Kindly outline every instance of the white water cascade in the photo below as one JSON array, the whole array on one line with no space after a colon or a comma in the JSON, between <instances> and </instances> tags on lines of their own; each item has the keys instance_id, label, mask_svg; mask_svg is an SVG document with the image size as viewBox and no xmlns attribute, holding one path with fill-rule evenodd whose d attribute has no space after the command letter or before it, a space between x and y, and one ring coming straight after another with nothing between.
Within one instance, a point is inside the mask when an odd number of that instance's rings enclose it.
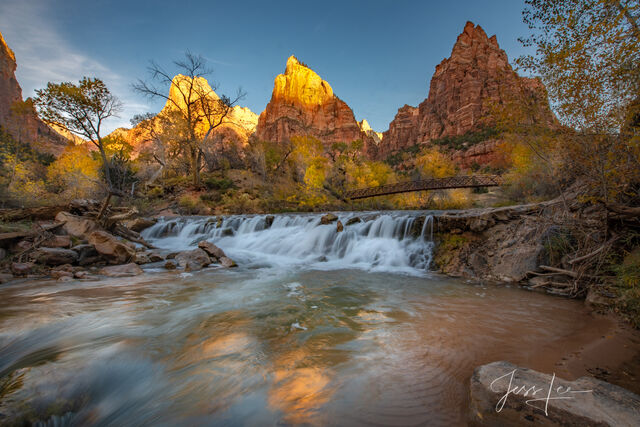
<instances>
[{"instance_id":1,"label":"white water cascade","mask_svg":"<svg viewBox=\"0 0 640 427\"><path fill-rule=\"evenodd\" d=\"M422 274L430 267L433 245L433 216L417 212L364 213L341 212L336 214L344 226L344 230L338 233L336 222L321 224L322 214L240 215L221 217L185 217L161 219L153 226L143 232L143 237L159 248L169 251L192 250L200 240L209 240L221 248L242 266L294 266L299 265L315 269L341 269L354 268L372 271L402 272L413 274Z\"/></svg>"}]
</instances>

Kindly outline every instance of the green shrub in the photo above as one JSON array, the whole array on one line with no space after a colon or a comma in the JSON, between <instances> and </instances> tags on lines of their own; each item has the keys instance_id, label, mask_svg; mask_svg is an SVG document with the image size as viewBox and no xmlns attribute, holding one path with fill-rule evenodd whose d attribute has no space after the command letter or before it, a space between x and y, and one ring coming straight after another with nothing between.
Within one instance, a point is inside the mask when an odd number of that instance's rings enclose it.
<instances>
[{"instance_id":1,"label":"green shrub","mask_svg":"<svg viewBox=\"0 0 640 427\"><path fill-rule=\"evenodd\" d=\"M620 264L613 267L616 277L619 298L617 300L616 307L636 328L640 328L640 248L637 248L629 253Z\"/></svg>"},{"instance_id":2,"label":"green shrub","mask_svg":"<svg viewBox=\"0 0 640 427\"><path fill-rule=\"evenodd\" d=\"M233 181L225 177L221 178L209 177L204 180L204 185L210 190L226 190L234 187Z\"/></svg>"},{"instance_id":3,"label":"green shrub","mask_svg":"<svg viewBox=\"0 0 640 427\"><path fill-rule=\"evenodd\" d=\"M162 188L160 187L153 187L147 192L147 196L151 198L159 198L163 196L164 194L164 192Z\"/></svg>"}]
</instances>

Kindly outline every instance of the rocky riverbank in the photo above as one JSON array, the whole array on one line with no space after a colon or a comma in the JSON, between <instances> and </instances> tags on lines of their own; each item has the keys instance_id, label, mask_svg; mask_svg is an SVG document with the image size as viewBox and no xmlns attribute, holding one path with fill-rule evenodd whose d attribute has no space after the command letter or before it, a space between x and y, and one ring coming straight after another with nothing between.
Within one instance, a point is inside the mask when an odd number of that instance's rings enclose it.
<instances>
[{"instance_id":1,"label":"rocky riverbank","mask_svg":"<svg viewBox=\"0 0 640 427\"><path fill-rule=\"evenodd\" d=\"M106 221L97 221L94 213L99 204L89 200L76 200L68 206L45 210L38 210L35 214L26 212L37 217L29 229L0 234L0 284L18 278L52 278L60 281L77 280L97 280L99 276L116 277L136 276L143 273L141 265L156 264L169 270L179 268L189 271L199 270L212 264L218 264L222 267L233 267L237 264L213 243L204 241L195 250L169 253L157 250L140 236L140 232L154 224L156 220L142 217L132 218L131 214L116 214Z\"/></svg>"}]
</instances>

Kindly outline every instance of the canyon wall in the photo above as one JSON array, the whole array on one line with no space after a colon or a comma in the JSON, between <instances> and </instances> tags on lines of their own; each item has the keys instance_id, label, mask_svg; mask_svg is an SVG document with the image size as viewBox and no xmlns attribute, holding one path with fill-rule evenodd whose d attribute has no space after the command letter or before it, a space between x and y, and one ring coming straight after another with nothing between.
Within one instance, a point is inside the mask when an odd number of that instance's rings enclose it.
<instances>
[{"instance_id":1,"label":"canyon wall","mask_svg":"<svg viewBox=\"0 0 640 427\"><path fill-rule=\"evenodd\" d=\"M489 37L481 27L467 21L462 33L458 36L450 57L442 61L436 68L431 80L428 97L417 108L407 105L399 109L388 130L384 133L383 140L378 149L378 157L383 159L394 152L418 144L427 144L432 140L463 135L494 125L496 111L511 109L526 111L521 121L554 127L556 120L550 109L545 88L539 80L521 77L512 69L505 52L499 46L495 36ZM474 156L481 160L491 158L490 150L498 144L492 143L482 148L483 156L474 151ZM457 153L456 157L462 164L470 163L463 153Z\"/></svg>"},{"instance_id":2,"label":"canyon wall","mask_svg":"<svg viewBox=\"0 0 640 427\"><path fill-rule=\"evenodd\" d=\"M15 76L17 65L15 54L9 47L0 33L0 125L18 141L29 144L36 150L56 155L60 154L69 141L48 126L37 117L35 113L28 105L18 113L15 109L16 103L22 102L22 90Z\"/></svg>"}]
</instances>

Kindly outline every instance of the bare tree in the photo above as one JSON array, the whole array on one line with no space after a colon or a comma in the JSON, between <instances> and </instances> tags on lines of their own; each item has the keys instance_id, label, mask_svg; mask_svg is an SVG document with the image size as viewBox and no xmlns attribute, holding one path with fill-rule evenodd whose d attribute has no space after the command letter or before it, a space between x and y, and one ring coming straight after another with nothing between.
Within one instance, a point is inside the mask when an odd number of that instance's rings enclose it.
<instances>
[{"instance_id":1,"label":"bare tree","mask_svg":"<svg viewBox=\"0 0 640 427\"><path fill-rule=\"evenodd\" d=\"M184 123L187 133L184 143L184 153L188 156L193 184L199 187L203 153L203 147L214 130L224 124L230 122L229 116L233 108L245 94L240 88L233 99L223 95L218 96L215 92L219 86L215 83L208 84L204 78L213 72L206 65L206 60L201 56L186 52L184 59L174 61L173 63L178 72L175 76L171 74L155 62L151 62L149 69L151 78L148 82L140 80L133 86L136 91L150 98L166 100L166 106L160 114L168 116L169 112L178 112L165 118L172 121L178 119Z\"/></svg>"}]
</instances>

